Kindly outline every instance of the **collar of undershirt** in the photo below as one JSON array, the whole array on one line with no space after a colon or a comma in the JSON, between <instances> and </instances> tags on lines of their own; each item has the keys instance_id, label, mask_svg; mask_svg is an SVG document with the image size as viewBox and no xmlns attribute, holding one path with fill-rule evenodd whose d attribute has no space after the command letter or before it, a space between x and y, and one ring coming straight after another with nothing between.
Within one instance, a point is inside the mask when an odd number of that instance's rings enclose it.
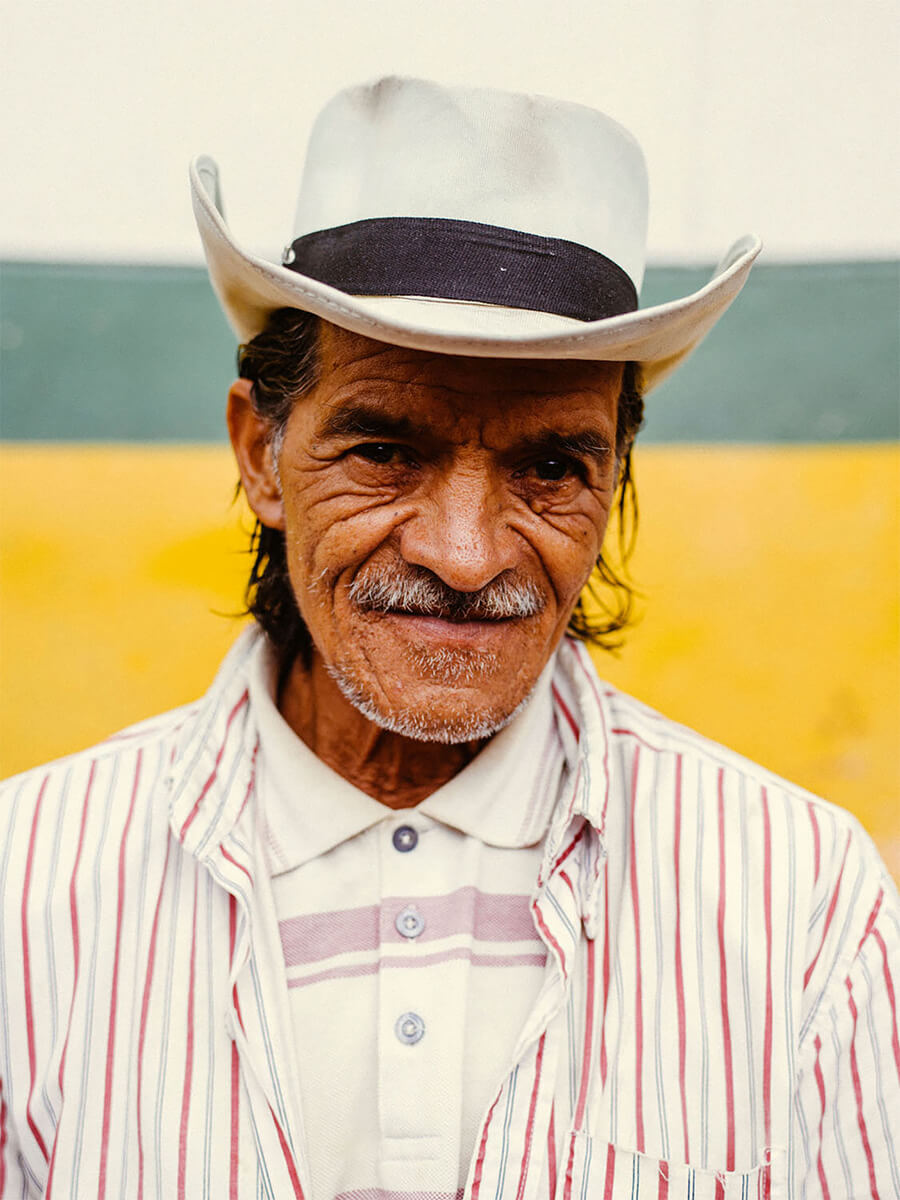
<instances>
[{"instance_id":1,"label":"collar of undershirt","mask_svg":"<svg viewBox=\"0 0 900 1200\"><path fill-rule=\"evenodd\" d=\"M261 824L272 872L279 875L323 854L378 823L396 820L405 813L392 811L349 783L318 758L284 721L274 701L277 673L275 654L268 640L260 638L248 662L250 703L259 733ZM406 814L418 813L495 847L514 848L538 844L545 834L568 765L551 692L555 655L543 672L526 706L459 774Z\"/></svg>"}]
</instances>

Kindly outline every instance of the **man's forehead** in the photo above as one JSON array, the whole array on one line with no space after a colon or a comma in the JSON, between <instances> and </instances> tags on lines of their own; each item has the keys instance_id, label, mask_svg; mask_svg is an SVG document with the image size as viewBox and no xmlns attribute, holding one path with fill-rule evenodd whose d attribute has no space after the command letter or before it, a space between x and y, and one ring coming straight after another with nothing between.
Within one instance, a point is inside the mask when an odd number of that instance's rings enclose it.
<instances>
[{"instance_id":1,"label":"man's forehead","mask_svg":"<svg viewBox=\"0 0 900 1200\"><path fill-rule=\"evenodd\" d=\"M353 418L381 413L396 419L411 415L424 420L430 412L438 420L442 411L464 414L472 407L486 415L498 415L512 406L521 417L553 413L552 426L583 419L586 412L614 416L624 365L619 362L586 362L575 360L531 360L465 357L415 350L376 341L330 325L323 326L317 391L321 419L335 424L345 412L347 427Z\"/></svg>"}]
</instances>

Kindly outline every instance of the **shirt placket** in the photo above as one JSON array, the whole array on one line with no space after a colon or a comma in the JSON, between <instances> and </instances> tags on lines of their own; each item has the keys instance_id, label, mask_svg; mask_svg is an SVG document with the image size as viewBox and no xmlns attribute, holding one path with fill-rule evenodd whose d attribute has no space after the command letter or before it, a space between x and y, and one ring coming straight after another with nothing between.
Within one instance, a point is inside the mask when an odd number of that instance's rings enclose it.
<instances>
[{"instance_id":1,"label":"shirt placket","mask_svg":"<svg viewBox=\"0 0 900 1200\"><path fill-rule=\"evenodd\" d=\"M447 1106L459 1089L434 1087L437 1079L447 1080L448 1069L461 1071L463 998L447 994L446 978L418 968L428 923L415 897L432 892L438 867L430 841L434 824L418 813L383 823L378 832L381 903L377 1025L378 1055L379 1160L380 1186L389 1191L455 1189L458 1157L459 1112L449 1113Z\"/></svg>"}]
</instances>

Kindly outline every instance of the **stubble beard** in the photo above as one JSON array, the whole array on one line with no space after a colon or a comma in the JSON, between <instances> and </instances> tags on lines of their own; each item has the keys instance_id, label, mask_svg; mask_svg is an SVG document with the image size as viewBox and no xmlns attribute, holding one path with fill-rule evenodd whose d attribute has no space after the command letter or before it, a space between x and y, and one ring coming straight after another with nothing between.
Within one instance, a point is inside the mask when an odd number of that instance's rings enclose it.
<instances>
[{"instance_id":1,"label":"stubble beard","mask_svg":"<svg viewBox=\"0 0 900 1200\"><path fill-rule=\"evenodd\" d=\"M471 705L461 698L459 711L453 714L432 712L420 709L394 708L379 700L352 666L338 663L327 665L326 669L345 698L367 719L382 729L413 740L449 744L457 744L482 740L491 737L513 721L529 700L533 686L511 711L473 711ZM451 689L473 686L490 678L500 666L500 656L490 653L442 647L434 650L417 647L406 652L410 663L418 677L430 684Z\"/></svg>"}]
</instances>

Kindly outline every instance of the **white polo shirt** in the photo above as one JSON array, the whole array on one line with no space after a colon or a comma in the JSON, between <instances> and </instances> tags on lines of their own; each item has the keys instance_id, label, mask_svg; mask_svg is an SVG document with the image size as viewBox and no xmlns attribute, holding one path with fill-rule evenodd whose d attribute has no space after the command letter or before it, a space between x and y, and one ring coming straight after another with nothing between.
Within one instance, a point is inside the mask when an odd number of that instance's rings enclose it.
<instances>
[{"instance_id":1,"label":"white polo shirt","mask_svg":"<svg viewBox=\"0 0 900 1200\"><path fill-rule=\"evenodd\" d=\"M394 812L351 785L317 758L292 731L274 706L275 668L270 654L259 653L250 679L251 700L260 725L259 784L264 837L286 968L305 1130L315 1200L364 1189L451 1195L464 1185L480 1121L512 1063L513 1048L543 982L547 950L534 928L530 905L540 864L542 840L567 772L550 693L552 663L544 672L527 707L464 770L415 808Z\"/></svg>"}]
</instances>

